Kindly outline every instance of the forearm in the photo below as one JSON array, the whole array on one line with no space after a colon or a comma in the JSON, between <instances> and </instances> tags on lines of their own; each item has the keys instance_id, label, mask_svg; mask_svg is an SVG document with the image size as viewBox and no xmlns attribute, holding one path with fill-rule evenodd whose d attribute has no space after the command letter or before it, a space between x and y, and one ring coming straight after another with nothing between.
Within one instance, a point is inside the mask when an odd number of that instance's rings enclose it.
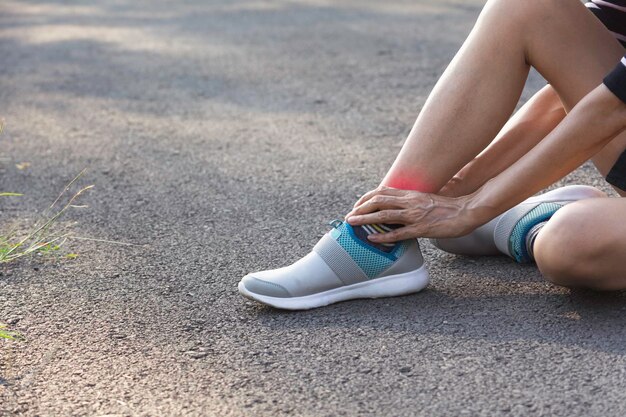
<instances>
[{"instance_id":1,"label":"forearm","mask_svg":"<svg viewBox=\"0 0 626 417\"><path fill-rule=\"evenodd\" d=\"M510 167L488 182L472 196L470 205L479 224L499 214L568 174L599 151L618 134L626 128L626 105L608 90L604 85L600 85L584 98L543 141Z\"/></svg>"},{"instance_id":2,"label":"forearm","mask_svg":"<svg viewBox=\"0 0 626 417\"><path fill-rule=\"evenodd\" d=\"M453 197L471 194L514 163L533 148L545 137L562 121L566 114L559 97L549 84L537 93L508 121L494 141L480 154L457 173L453 179L441 190L439 194Z\"/></svg>"}]
</instances>

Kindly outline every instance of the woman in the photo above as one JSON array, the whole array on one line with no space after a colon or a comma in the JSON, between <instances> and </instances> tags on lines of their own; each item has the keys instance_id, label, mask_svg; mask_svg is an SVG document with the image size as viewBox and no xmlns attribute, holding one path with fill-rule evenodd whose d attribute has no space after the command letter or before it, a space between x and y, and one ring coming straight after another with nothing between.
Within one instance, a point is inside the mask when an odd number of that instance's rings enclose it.
<instances>
[{"instance_id":1,"label":"woman","mask_svg":"<svg viewBox=\"0 0 626 417\"><path fill-rule=\"evenodd\" d=\"M276 307L292 309L312 308L352 298L393 296L420 291L429 281L415 237L439 238L434 242L441 248L457 253L488 254L499 251L521 262L535 261L545 278L558 285L609 290L626 288L626 222L621 221L626 210L626 199L610 198L592 187L572 186L523 201L590 159L622 197L626 195L626 58L620 40L626 40L626 0L594 0L585 7L577 0L489 0L471 33L434 88L391 169L378 188L362 196L344 222L336 221L310 254L289 267L249 274L238 284L243 295ZM550 82L514 116L510 117L519 99L531 66Z\"/></svg>"}]
</instances>

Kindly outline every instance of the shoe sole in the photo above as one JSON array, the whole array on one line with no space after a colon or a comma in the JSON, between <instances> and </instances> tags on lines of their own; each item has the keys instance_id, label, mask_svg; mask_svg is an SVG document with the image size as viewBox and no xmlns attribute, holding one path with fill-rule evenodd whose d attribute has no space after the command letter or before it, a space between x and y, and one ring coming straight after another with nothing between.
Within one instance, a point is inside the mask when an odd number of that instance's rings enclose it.
<instances>
[{"instance_id":1,"label":"shoe sole","mask_svg":"<svg viewBox=\"0 0 626 417\"><path fill-rule=\"evenodd\" d=\"M245 297L279 309L296 310L305 310L325 306L339 302L355 299L392 297L411 294L421 291L429 284L429 275L425 264L418 269L404 273L379 278L329 290L311 295L296 297L274 297L257 294L249 291L241 281L238 285L238 290Z\"/></svg>"}]
</instances>

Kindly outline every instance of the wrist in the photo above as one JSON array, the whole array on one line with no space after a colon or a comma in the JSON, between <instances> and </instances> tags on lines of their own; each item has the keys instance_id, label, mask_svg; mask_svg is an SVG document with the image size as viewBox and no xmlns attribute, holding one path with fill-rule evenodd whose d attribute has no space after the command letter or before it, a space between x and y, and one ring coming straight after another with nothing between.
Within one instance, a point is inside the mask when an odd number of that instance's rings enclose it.
<instances>
[{"instance_id":1,"label":"wrist","mask_svg":"<svg viewBox=\"0 0 626 417\"><path fill-rule=\"evenodd\" d=\"M468 217L468 221L475 227L478 227L488 222L500 214L497 202L493 199L494 194L489 192L492 180L490 180L476 191L464 197L466 199L465 204L465 209Z\"/></svg>"}]
</instances>

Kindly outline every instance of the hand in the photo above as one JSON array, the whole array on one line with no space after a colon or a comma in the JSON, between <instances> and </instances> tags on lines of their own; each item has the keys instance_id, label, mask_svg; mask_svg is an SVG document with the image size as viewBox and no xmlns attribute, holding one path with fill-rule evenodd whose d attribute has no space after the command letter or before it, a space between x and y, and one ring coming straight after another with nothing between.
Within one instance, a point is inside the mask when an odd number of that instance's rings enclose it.
<instances>
[{"instance_id":1,"label":"hand","mask_svg":"<svg viewBox=\"0 0 626 417\"><path fill-rule=\"evenodd\" d=\"M462 236L470 232L484 222L477 214L478 210L473 207L472 195L455 198L408 190L402 190L381 186L376 189L367 193L358 200L353 209L346 217L347 222L353 226L378 223L393 224L401 224L405 226L388 233L371 234L368 237L372 242L385 243L420 237L445 238Z\"/></svg>"}]
</instances>

